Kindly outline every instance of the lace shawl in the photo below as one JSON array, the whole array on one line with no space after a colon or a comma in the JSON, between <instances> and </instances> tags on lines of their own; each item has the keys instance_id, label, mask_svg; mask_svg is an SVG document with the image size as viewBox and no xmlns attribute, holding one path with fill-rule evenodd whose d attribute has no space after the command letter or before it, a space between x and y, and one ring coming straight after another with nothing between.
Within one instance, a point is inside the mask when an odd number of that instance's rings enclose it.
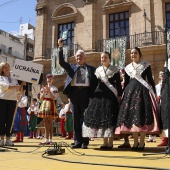
<instances>
[{"instance_id":1,"label":"lace shawl","mask_svg":"<svg viewBox=\"0 0 170 170\"><path fill-rule=\"evenodd\" d=\"M141 76L144 70L148 69L146 68L150 66L150 63L149 63L145 61L141 61L137 64L133 62L127 65L125 68L126 73L132 78L134 78L134 75L140 75Z\"/></svg>"},{"instance_id":2,"label":"lace shawl","mask_svg":"<svg viewBox=\"0 0 170 170\"><path fill-rule=\"evenodd\" d=\"M96 69L95 74L98 79L102 80L102 76L103 77L107 76L107 78L110 78L114 76L114 74L118 72L119 70L116 66L110 65L106 71L107 72L104 71L103 66L100 66Z\"/></svg>"}]
</instances>

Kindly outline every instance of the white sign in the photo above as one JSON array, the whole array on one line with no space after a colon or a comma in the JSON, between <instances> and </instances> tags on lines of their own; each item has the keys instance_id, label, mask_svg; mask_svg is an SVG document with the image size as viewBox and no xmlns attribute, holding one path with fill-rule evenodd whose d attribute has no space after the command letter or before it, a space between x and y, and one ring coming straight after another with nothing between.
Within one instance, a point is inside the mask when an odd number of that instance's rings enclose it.
<instances>
[{"instance_id":1,"label":"white sign","mask_svg":"<svg viewBox=\"0 0 170 170\"><path fill-rule=\"evenodd\" d=\"M43 65L35 63L28 61L27 61L16 59L15 62L12 72L11 77L12 75L12 78L23 81L31 83L38 84L40 77L42 71Z\"/></svg>"}]
</instances>

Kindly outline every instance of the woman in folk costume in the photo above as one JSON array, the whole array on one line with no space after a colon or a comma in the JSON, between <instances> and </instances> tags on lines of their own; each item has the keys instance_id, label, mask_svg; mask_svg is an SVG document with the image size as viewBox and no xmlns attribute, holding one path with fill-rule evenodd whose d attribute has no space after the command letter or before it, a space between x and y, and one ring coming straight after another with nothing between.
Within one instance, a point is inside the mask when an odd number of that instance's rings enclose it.
<instances>
[{"instance_id":1,"label":"woman in folk costume","mask_svg":"<svg viewBox=\"0 0 170 170\"><path fill-rule=\"evenodd\" d=\"M161 99L161 110L160 108L161 112L160 116L161 118L161 129L162 131L160 135L161 136L161 140L162 140L160 144L156 146L167 146L168 144L168 124L169 116L170 116L168 112L169 112L168 107L168 103L169 101L170 102L169 100L168 102L168 83L170 82L169 71L170 73L170 57L168 60L168 68L166 62L164 68L165 71L164 74L164 79L162 84ZM169 83L169 87L170 89L170 85Z\"/></svg>"},{"instance_id":2,"label":"woman in folk costume","mask_svg":"<svg viewBox=\"0 0 170 170\"><path fill-rule=\"evenodd\" d=\"M72 113L70 105L70 99L68 99L69 103L65 105L65 106L64 110L66 114L65 121L65 130L67 133L67 137L64 139L72 139L73 137L73 124Z\"/></svg>"},{"instance_id":3,"label":"woman in folk costume","mask_svg":"<svg viewBox=\"0 0 170 170\"><path fill-rule=\"evenodd\" d=\"M121 97L122 91L121 83L120 79L120 75L119 71L117 67L110 64L110 54L107 52L103 52L101 55L101 61L102 65L97 68L95 74L98 79L98 85L96 89L94 94L94 98L90 101L88 108L85 110L84 117L84 121L82 133L83 133L83 137L89 137L91 138L96 137L103 138L103 145L99 148L102 149L112 149L113 147L113 137L116 124L117 120L118 109L118 105Z\"/></svg>"},{"instance_id":4,"label":"woman in folk costume","mask_svg":"<svg viewBox=\"0 0 170 170\"><path fill-rule=\"evenodd\" d=\"M39 106L37 102L37 99L35 98L32 99L32 104L28 109L27 111L29 115L29 121L28 119L30 133L30 137L28 138L34 138L32 137L36 138L37 128L36 129L37 123L37 116L39 108Z\"/></svg>"},{"instance_id":5,"label":"woman in folk costume","mask_svg":"<svg viewBox=\"0 0 170 170\"><path fill-rule=\"evenodd\" d=\"M38 117L40 117L44 119L45 131L45 138L46 138L44 142L40 143L41 144L52 144L53 128L53 119L58 117L58 115L56 107L54 101L55 100L59 97L58 90L54 85L53 87L54 79L54 78L52 74L49 74L46 76L47 84L46 86L42 86L40 93L40 100L42 100L42 103L40 109L38 113Z\"/></svg>"},{"instance_id":6,"label":"woman in folk costume","mask_svg":"<svg viewBox=\"0 0 170 170\"><path fill-rule=\"evenodd\" d=\"M25 90L20 94L18 96L18 106L15 117L14 123L13 130L16 135L16 139L12 142L23 142L24 133L26 132L27 124L27 118L26 109L28 102L28 98L25 94Z\"/></svg>"},{"instance_id":7,"label":"woman in folk costume","mask_svg":"<svg viewBox=\"0 0 170 170\"><path fill-rule=\"evenodd\" d=\"M144 150L145 142L144 142L146 134L159 134L158 119L158 107L156 99L156 95L155 86L152 76L151 67L149 63L141 60L142 55L140 49L137 47L131 49L131 56L132 62L125 67L125 84L124 93L122 99L122 101L119 112L117 122L116 134L132 134L134 139L134 143L132 149L133 150ZM138 143L138 135L140 135L140 140ZM148 82L145 81L147 77Z\"/></svg>"}]
</instances>

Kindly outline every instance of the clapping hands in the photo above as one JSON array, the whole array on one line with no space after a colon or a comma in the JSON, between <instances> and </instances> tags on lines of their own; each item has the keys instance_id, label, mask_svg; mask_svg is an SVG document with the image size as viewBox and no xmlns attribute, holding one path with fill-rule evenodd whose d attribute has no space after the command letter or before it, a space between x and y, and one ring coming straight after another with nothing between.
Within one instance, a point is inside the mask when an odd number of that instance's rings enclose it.
<instances>
[{"instance_id":1,"label":"clapping hands","mask_svg":"<svg viewBox=\"0 0 170 170\"><path fill-rule=\"evenodd\" d=\"M46 94L44 93L49 93L50 91L50 87L47 86L49 85L43 86L42 84L41 93Z\"/></svg>"}]
</instances>

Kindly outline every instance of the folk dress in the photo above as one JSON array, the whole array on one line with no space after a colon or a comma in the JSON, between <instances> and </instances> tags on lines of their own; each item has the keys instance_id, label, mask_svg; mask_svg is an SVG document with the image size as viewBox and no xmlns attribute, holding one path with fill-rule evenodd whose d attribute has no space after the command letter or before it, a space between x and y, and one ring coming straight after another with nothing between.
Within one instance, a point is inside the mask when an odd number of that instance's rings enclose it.
<instances>
[{"instance_id":1,"label":"folk dress","mask_svg":"<svg viewBox=\"0 0 170 170\"><path fill-rule=\"evenodd\" d=\"M145 61L141 61L137 64L133 62L131 63L125 67L125 80L124 93L122 99L118 116L117 123L116 134L121 134L125 133L130 134L133 132L145 132L148 134L159 134L160 132L158 118L158 106L155 95L156 94L154 80L153 82L151 67L149 63ZM147 84L146 79L147 77L148 82Z\"/></svg>"},{"instance_id":2,"label":"folk dress","mask_svg":"<svg viewBox=\"0 0 170 170\"><path fill-rule=\"evenodd\" d=\"M83 125L82 132L83 137L91 137L89 138L96 137L100 137L98 138L105 137L113 137L116 124L117 120L118 110L118 96L121 96L122 92L122 90L120 78L120 74L118 68L115 66L111 65L107 68L103 66L99 66L96 70L95 74L98 79L98 85L95 91L94 96L94 97L90 102L87 109L85 110L84 117L84 121ZM117 97L116 95L110 88L110 86L112 86L116 89L117 93ZM105 85L105 80L108 80L109 84L109 86Z\"/></svg>"}]
</instances>

